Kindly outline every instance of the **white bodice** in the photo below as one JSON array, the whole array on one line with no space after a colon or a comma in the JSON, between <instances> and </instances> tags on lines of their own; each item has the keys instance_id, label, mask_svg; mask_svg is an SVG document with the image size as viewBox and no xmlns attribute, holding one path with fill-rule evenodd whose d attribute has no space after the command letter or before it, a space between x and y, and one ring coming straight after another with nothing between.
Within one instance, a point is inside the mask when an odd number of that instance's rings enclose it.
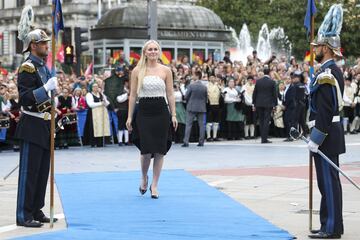
<instances>
[{"instance_id":1,"label":"white bodice","mask_svg":"<svg viewBox=\"0 0 360 240\"><path fill-rule=\"evenodd\" d=\"M165 82L161 77L157 76L153 75L155 76L146 76L144 77L142 87L138 95L139 98L154 97L165 97L166 95L166 87Z\"/></svg>"},{"instance_id":2,"label":"white bodice","mask_svg":"<svg viewBox=\"0 0 360 240\"><path fill-rule=\"evenodd\" d=\"M176 91L174 91L175 102L182 102L183 101L183 97L180 91L178 90Z\"/></svg>"}]
</instances>

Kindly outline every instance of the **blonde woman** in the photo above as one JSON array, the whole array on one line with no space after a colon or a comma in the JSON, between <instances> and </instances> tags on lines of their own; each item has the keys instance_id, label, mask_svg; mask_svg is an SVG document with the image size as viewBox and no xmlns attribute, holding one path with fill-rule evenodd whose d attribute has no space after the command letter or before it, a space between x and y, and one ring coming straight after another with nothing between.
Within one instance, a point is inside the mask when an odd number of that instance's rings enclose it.
<instances>
[{"instance_id":1,"label":"blonde woman","mask_svg":"<svg viewBox=\"0 0 360 240\"><path fill-rule=\"evenodd\" d=\"M142 49L142 54L138 64L133 70L131 76L128 119L126 125L129 131L133 131L132 138L134 144L139 148L141 155L141 165L142 177L139 190L142 195L146 193L149 182L147 175L151 160L154 157L153 168L153 179L150 185L151 197L155 199L159 198L158 187L158 183L165 155L171 147L172 126L176 129L178 125L176 115L172 73L170 68L158 63L161 51L160 46L155 40L149 40L144 45ZM138 98L139 102L134 115L135 105Z\"/></svg>"}]
</instances>

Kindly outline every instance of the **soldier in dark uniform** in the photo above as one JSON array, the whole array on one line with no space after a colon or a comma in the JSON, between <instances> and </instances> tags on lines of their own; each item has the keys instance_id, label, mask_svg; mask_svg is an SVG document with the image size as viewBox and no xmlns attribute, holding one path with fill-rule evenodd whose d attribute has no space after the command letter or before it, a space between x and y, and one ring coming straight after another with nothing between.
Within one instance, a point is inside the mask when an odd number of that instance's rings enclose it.
<instances>
[{"instance_id":1,"label":"soldier in dark uniform","mask_svg":"<svg viewBox=\"0 0 360 240\"><path fill-rule=\"evenodd\" d=\"M282 104L283 104L284 112L283 118L287 136L287 138L283 141L290 142L294 140L289 136L289 134L291 127L296 127L296 109L297 105L296 98L296 89L294 83L293 84L294 79L294 75L292 72L291 76L291 80L286 80L288 81L284 93L284 98Z\"/></svg>"},{"instance_id":2,"label":"soldier in dark uniform","mask_svg":"<svg viewBox=\"0 0 360 240\"><path fill-rule=\"evenodd\" d=\"M117 132L119 128L119 121L117 111L118 113L119 108L119 104L116 99L118 95L122 94L124 90L124 84L127 77L125 74L125 70L122 66L117 66L113 72L112 76L106 79L105 80L104 94L105 94L107 98L110 103L108 107L108 111L109 111L111 117L110 121L112 132L112 136L117 136ZM119 139L119 143L121 142Z\"/></svg>"},{"instance_id":3,"label":"soldier in dark uniform","mask_svg":"<svg viewBox=\"0 0 360 240\"><path fill-rule=\"evenodd\" d=\"M301 71L295 71L294 73L294 77L295 97L296 105L295 122L295 126L299 126L301 129L304 136L308 136L308 128L306 124L306 117L307 95L308 97L303 75Z\"/></svg>"},{"instance_id":4,"label":"soldier in dark uniform","mask_svg":"<svg viewBox=\"0 0 360 240\"><path fill-rule=\"evenodd\" d=\"M313 232L309 237L319 239L339 239L343 233L342 202L342 188L338 172L317 153L319 149L334 163L339 167L339 154L345 153L345 143L343 126L340 122L340 118L339 113L342 106L342 95L344 91L344 81L342 72L335 63L334 59L343 57L340 51L340 36L332 30L332 34L327 33L327 29L320 27L317 40L311 44L315 46L316 61L321 63L321 67L313 79L310 84L310 121L308 124L311 130L308 146L309 150L313 153L315 163L318 186L321 194L320 215L321 229ZM339 12L342 14L341 6ZM336 16L340 19L342 16ZM331 25L331 28L336 27Z\"/></svg>"},{"instance_id":5,"label":"soldier in dark uniform","mask_svg":"<svg viewBox=\"0 0 360 240\"><path fill-rule=\"evenodd\" d=\"M51 222L49 218L45 216L41 209L44 207L44 203L50 163L50 112L51 104L49 100L49 91L55 90L57 86L57 77L51 77L50 72L45 64L45 59L48 54L48 44L49 38L43 30L36 29L29 32L24 40L24 46L23 53L30 51L30 55L20 67L18 73L18 80L19 102L22 108L22 114L17 127L15 136L20 140L20 160L17 201L16 220L17 225L27 227L40 227L45 223Z\"/></svg>"}]
</instances>

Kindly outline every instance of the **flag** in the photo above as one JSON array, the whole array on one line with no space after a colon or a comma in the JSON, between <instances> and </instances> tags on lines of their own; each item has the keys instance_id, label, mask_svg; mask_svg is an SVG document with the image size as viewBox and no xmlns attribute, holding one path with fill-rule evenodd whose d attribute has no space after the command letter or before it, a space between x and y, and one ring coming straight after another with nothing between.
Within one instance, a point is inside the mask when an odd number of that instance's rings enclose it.
<instances>
[{"instance_id":1,"label":"flag","mask_svg":"<svg viewBox=\"0 0 360 240\"><path fill-rule=\"evenodd\" d=\"M64 46L62 43L58 49L56 56L56 58L60 63L64 63L65 56L64 55Z\"/></svg>"},{"instance_id":2,"label":"flag","mask_svg":"<svg viewBox=\"0 0 360 240\"><path fill-rule=\"evenodd\" d=\"M54 18L54 27L55 37L57 40L58 34L58 33L60 30L64 30L63 16L62 14L61 1L59 0L53 0L52 2L53 6L53 10L52 14Z\"/></svg>"},{"instance_id":3,"label":"flag","mask_svg":"<svg viewBox=\"0 0 360 240\"><path fill-rule=\"evenodd\" d=\"M161 59L163 63L163 64L167 65L171 63L172 57L171 51L162 51L162 54Z\"/></svg>"},{"instance_id":4,"label":"flag","mask_svg":"<svg viewBox=\"0 0 360 240\"><path fill-rule=\"evenodd\" d=\"M137 61L140 60L141 55L138 53L134 51L131 51L130 54L130 62L131 66L133 64L136 59Z\"/></svg>"},{"instance_id":5,"label":"flag","mask_svg":"<svg viewBox=\"0 0 360 240\"><path fill-rule=\"evenodd\" d=\"M198 51L194 50L193 53L192 57L192 61L198 63L196 64L202 65L204 61L204 53L202 51Z\"/></svg>"},{"instance_id":6,"label":"flag","mask_svg":"<svg viewBox=\"0 0 360 240\"><path fill-rule=\"evenodd\" d=\"M92 75L93 69L93 62L91 62L88 66L85 72L85 76L87 76Z\"/></svg>"},{"instance_id":7,"label":"flag","mask_svg":"<svg viewBox=\"0 0 360 240\"><path fill-rule=\"evenodd\" d=\"M310 51L306 51L305 58L304 57L304 62L310 62L311 58ZM313 53L313 60L315 57L315 53Z\"/></svg>"},{"instance_id":8,"label":"flag","mask_svg":"<svg viewBox=\"0 0 360 240\"><path fill-rule=\"evenodd\" d=\"M309 35L311 31L311 22L312 16L314 16L316 14L317 10L315 4L315 0L308 0L307 9L304 21L304 25L307 31L307 35Z\"/></svg>"}]
</instances>

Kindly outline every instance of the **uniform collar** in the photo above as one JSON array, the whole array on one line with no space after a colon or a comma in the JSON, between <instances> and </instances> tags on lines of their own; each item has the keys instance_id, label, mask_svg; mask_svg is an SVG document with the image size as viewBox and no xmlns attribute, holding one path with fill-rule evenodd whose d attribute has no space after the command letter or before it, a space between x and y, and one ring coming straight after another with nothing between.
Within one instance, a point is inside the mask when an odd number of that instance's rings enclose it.
<instances>
[{"instance_id":1,"label":"uniform collar","mask_svg":"<svg viewBox=\"0 0 360 240\"><path fill-rule=\"evenodd\" d=\"M325 61L325 62L321 64L321 67L325 66L325 65L331 61L334 61L332 58Z\"/></svg>"},{"instance_id":2,"label":"uniform collar","mask_svg":"<svg viewBox=\"0 0 360 240\"><path fill-rule=\"evenodd\" d=\"M44 64L44 60L42 60L42 59L31 54L29 55L29 59L38 64L42 66L44 66L45 62Z\"/></svg>"}]
</instances>

